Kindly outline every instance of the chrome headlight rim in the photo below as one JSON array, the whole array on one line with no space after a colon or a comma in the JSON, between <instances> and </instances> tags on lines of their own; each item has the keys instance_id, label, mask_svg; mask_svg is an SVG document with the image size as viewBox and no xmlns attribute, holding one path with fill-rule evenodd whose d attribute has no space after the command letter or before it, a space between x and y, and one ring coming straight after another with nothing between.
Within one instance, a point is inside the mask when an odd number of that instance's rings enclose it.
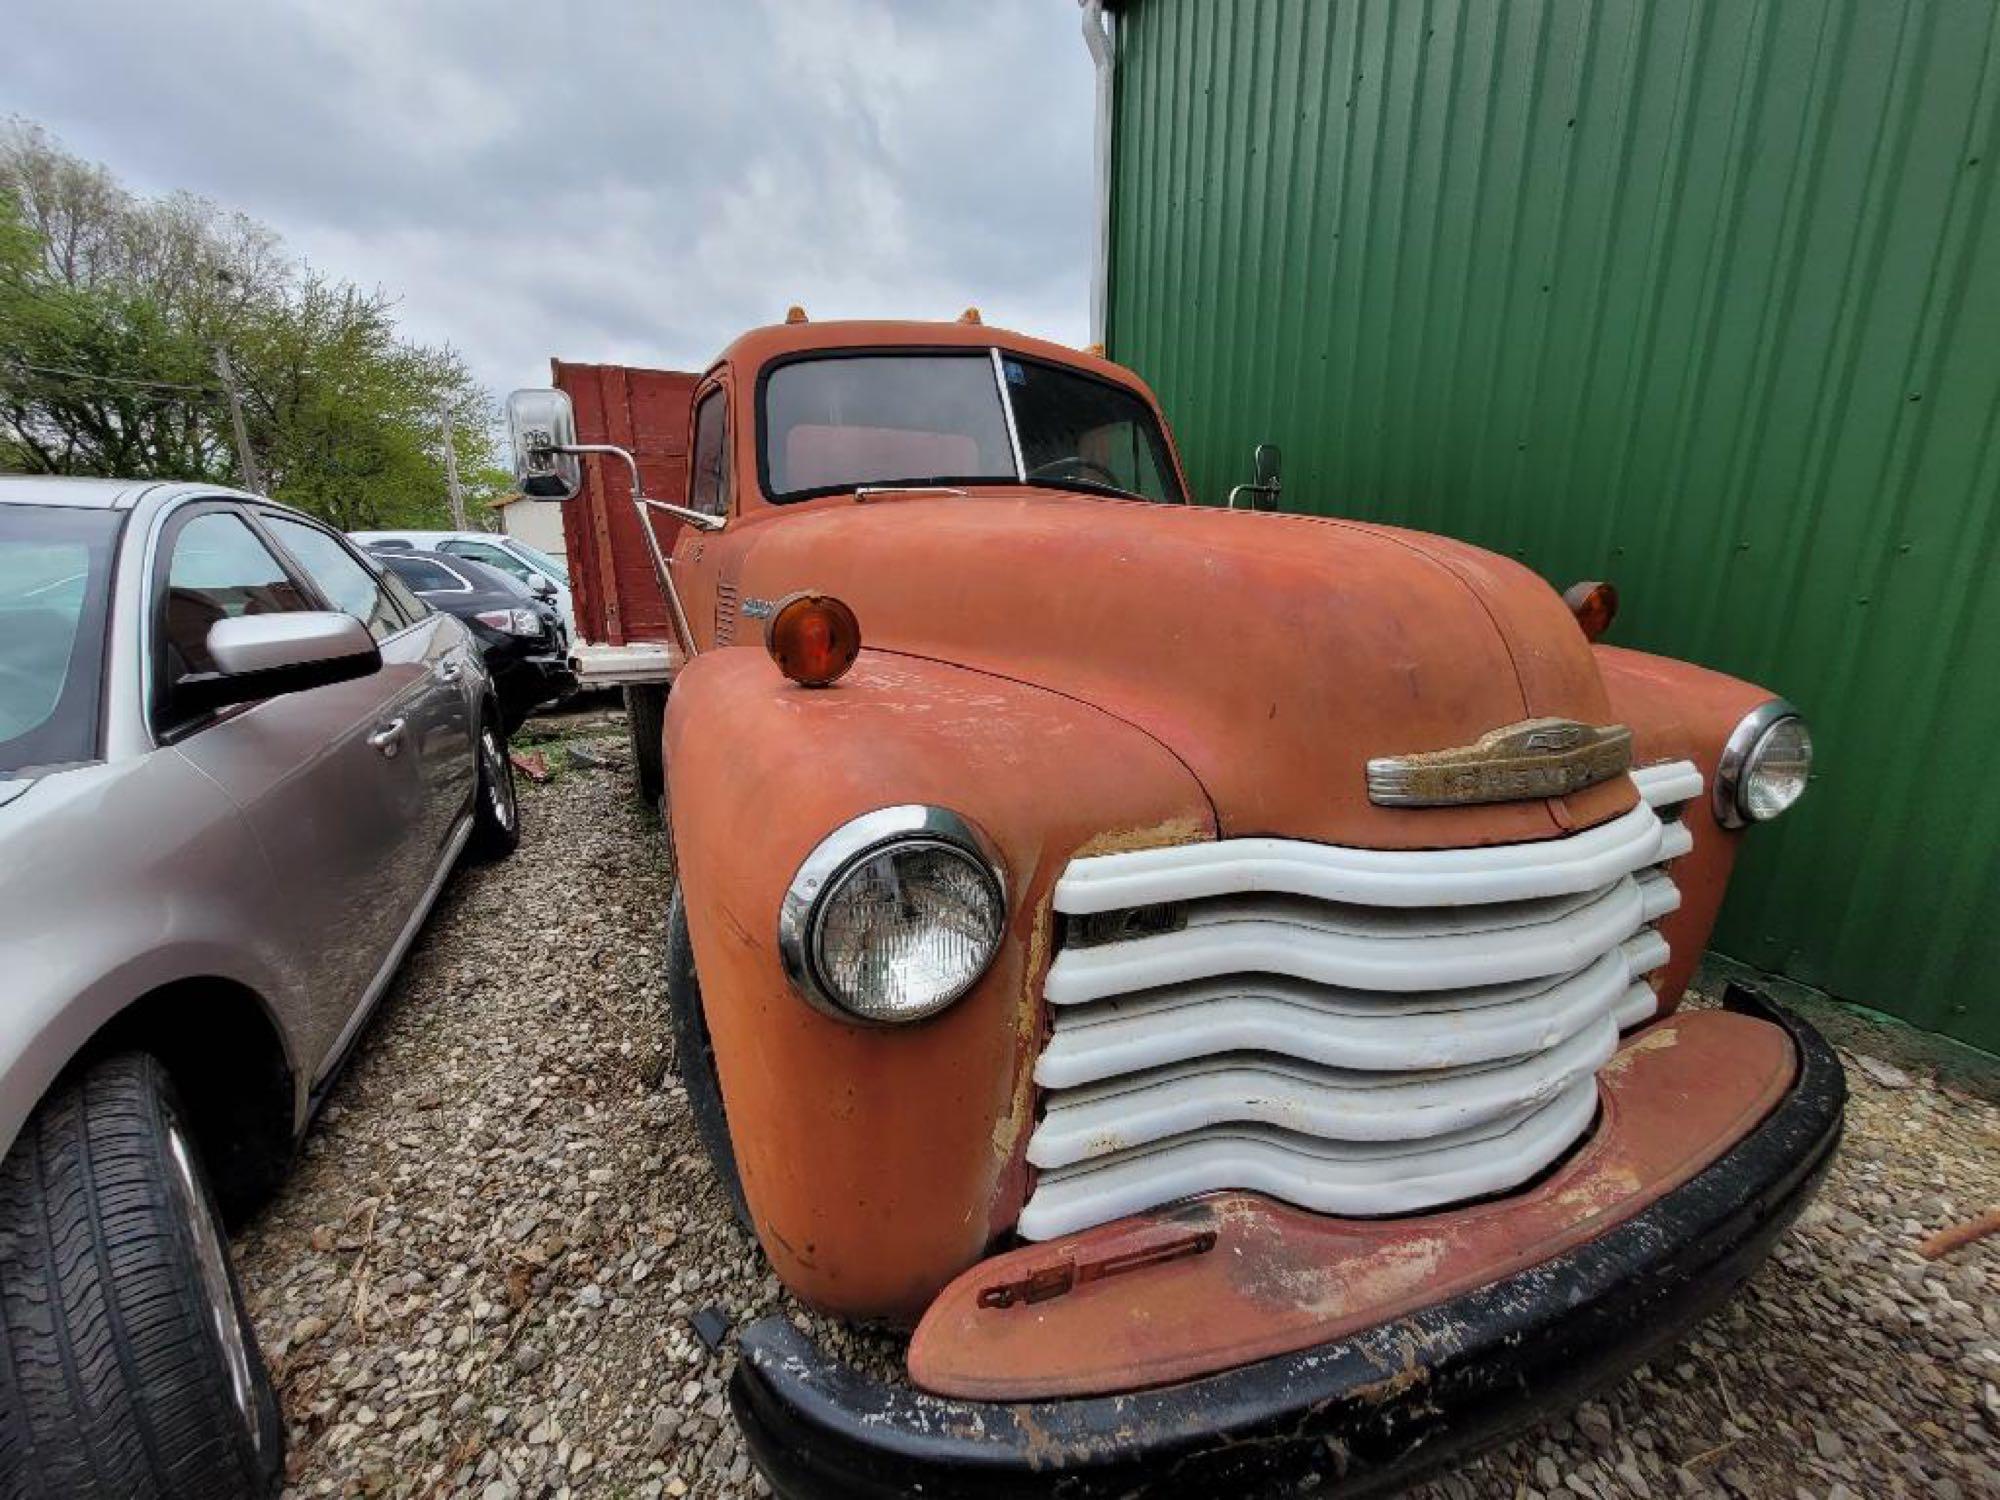
<instances>
[{"instance_id":1,"label":"chrome headlight rim","mask_svg":"<svg viewBox=\"0 0 2000 1500\"><path fill-rule=\"evenodd\" d=\"M967 858L990 884L1004 933L1007 905L1005 870L991 841L973 823L949 809L925 804L898 804L859 815L827 834L800 865L781 902L778 931L781 961L791 983L814 1009L853 1026L896 1028L926 1020L951 1007L984 977L1001 945L996 941L993 954L965 982L920 1012L892 1019L864 1015L847 1007L822 980L815 958L817 921L822 901L864 862L893 848L943 847Z\"/></svg>"},{"instance_id":2,"label":"chrome headlight rim","mask_svg":"<svg viewBox=\"0 0 2000 1500\"><path fill-rule=\"evenodd\" d=\"M1716 822L1726 828L1739 829L1761 820L1753 818L1745 806L1746 782L1760 748L1780 723L1796 719L1810 734L1810 727L1801 712L1786 699L1768 700L1743 717L1729 736L1719 760L1713 786L1712 809Z\"/></svg>"}]
</instances>

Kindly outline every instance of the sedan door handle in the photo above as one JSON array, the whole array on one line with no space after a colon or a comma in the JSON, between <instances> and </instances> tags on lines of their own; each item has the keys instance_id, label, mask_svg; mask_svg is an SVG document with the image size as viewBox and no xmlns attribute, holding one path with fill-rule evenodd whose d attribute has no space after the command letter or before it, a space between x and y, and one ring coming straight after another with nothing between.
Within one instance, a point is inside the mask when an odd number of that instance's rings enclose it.
<instances>
[{"instance_id":1,"label":"sedan door handle","mask_svg":"<svg viewBox=\"0 0 2000 1500\"><path fill-rule=\"evenodd\" d=\"M397 718L368 736L367 743L387 758L393 758L399 753L406 724L405 718Z\"/></svg>"}]
</instances>

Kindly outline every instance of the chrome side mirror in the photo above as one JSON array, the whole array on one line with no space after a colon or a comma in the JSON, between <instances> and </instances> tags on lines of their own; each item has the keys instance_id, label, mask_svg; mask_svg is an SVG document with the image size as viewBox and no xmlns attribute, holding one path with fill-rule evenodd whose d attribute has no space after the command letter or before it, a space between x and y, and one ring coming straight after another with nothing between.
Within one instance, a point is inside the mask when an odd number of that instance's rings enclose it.
<instances>
[{"instance_id":1,"label":"chrome side mirror","mask_svg":"<svg viewBox=\"0 0 2000 1500\"><path fill-rule=\"evenodd\" d=\"M577 437L573 407L566 393L553 389L521 389L511 393L506 404L506 417L516 483L522 494L536 498L567 500L576 495L583 485L580 456L556 450L576 446Z\"/></svg>"},{"instance_id":2,"label":"chrome side mirror","mask_svg":"<svg viewBox=\"0 0 2000 1500\"><path fill-rule=\"evenodd\" d=\"M1253 451L1253 482L1234 486L1229 493L1227 504L1230 509L1237 508L1240 496L1251 496L1249 508L1255 510L1278 510L1281 491L1281 451L1275 443L1258 443Z\"/></svg>"}]
</instances>

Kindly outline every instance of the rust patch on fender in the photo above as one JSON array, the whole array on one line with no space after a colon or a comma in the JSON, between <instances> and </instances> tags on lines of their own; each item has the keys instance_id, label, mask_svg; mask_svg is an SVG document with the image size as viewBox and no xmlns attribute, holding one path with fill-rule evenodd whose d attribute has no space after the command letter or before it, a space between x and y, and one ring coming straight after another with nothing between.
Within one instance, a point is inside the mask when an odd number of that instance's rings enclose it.
<instances>
[{"instance_id":1,"label":"rust patch on fender","mask_svg":"<svg viewBox=\"0 0 2000 1500\"><path fill-rule=\"evenodd\" d=\"M1213 836L1207 822L1199 816L1181 816L1153 825L1131 829L1106 831L1095 835L1074 851L1073 858L1123 853L1202 842Z\"/></svg>"},{"instance_id":2,"label":"rust patch on fender","mask_svg":"<svg viewBox=\"0 0 2000 1500\"><path fill-rule=\"evenodd\" d=\"M1621 1048L1600 1070L1600 1077L1622 1075L1636 1059L1647 1053L1674 1048L1679 1040L1676 1025L1669 1024L1655 1027L1638 1035Z\"/></svg>"}]
</instances>

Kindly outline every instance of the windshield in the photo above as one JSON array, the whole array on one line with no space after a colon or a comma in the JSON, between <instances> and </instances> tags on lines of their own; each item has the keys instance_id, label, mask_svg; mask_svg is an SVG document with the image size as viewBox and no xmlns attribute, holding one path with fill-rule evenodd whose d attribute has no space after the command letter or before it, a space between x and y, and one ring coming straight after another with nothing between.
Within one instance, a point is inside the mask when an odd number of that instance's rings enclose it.
<instances>
[{"instance_id":1,"label":"windshield","mask_svg":"<svg viewBox=\"0 0 2000 1500\"><path fill-rule=\"evenodd\" d=\"M509 545L515 552L523 556L538 569L566 588L570 583L566 565L540 549L517 539L511 539Z\"/></svg>"},{"instance_id":2,"label":"windshield","mask_svg":"<svg viewBox=\"0 0 2000 1500\"><path fill-rule=\"evenodd\" d=\"M769 497L781 503L868 485L1033 484L1177 503L1182 500L1163 436L1149 406L1132 391L1076 371L1010 355L999 358L980 352L837 354L791 361L772 369L765 382L762 416L764 480ZM1009 432L1010 415L1019 446L1019 462Z\"/></svg>"},{"instance_id":3,"label":"windshield","mask_svg":"<svg viewBox=\"0 0 2000 1500\"><path fill-rule=\"evenodd\" d=\"M0 776L95 758L108 584L120 513L67 507L0 506Z\"/></svg>"}]
</instances>

